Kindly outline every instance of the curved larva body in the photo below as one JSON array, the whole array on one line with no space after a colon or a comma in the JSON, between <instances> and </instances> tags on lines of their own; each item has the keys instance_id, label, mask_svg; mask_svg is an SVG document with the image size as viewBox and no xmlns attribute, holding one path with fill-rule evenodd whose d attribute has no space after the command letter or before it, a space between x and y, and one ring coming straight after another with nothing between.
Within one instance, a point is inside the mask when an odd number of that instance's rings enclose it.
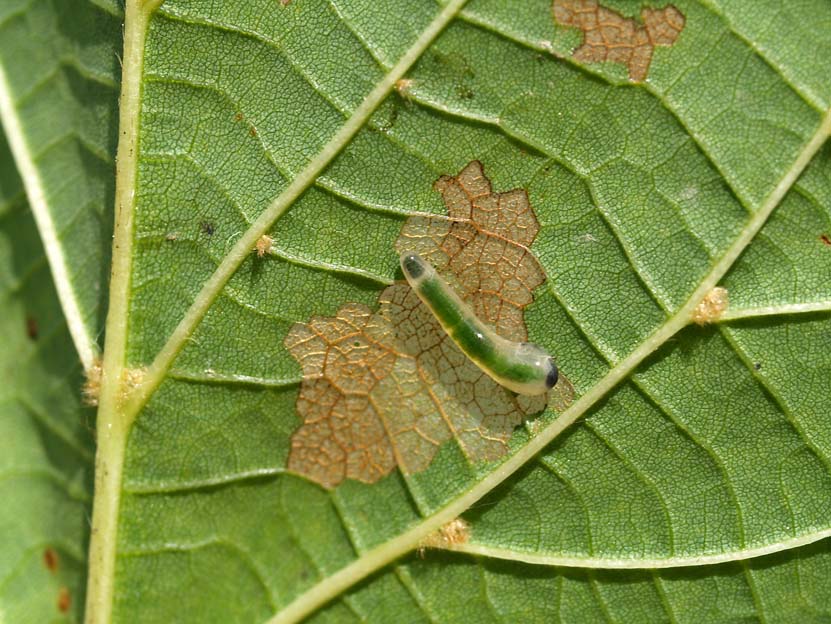
<instances>
[{"instance_id":1,"label":"curved larva body","mask_svg":"<svg viewBox=\"0 0 831 624\"><path fill-rule=\"evenodd\" d=\"M496 382L514 392L525 395L540 395L548 391L557 383L558 371L550 355L536 344L510 341L500 336L492 329L480 321L469 307L436 272L432 266L417 254L404 252L400 258L401 267L407 280L419 297L428 307L446 332L470 359Z\"/></svg>"}]
</instances>

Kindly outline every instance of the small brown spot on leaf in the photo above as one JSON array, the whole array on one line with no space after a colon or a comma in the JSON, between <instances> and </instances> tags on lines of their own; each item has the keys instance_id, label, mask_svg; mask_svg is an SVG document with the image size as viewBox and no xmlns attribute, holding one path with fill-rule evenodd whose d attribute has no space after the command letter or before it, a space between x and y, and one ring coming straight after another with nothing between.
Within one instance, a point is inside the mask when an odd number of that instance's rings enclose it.
<instances>
[{"instance_id":1,"label":"small brown spot on leaf","mask_svg":"<svg viewBox=\"0 0 831 624\"><path fill-rule=\"evenodd\" d=\"M258 137L258 132L254 126L250 126L249 131L250 136L255 138Z\"/></svg>"},{"instance_id":2,"label":"small brown spot on leaf","mask_svg":"<svg viewBox=\"0 0 831 624\"><path fill-rule=\"evenodd\" d=\"M234 117L234 120L237 122L242 121L244 117L242 113L241 112L237 112Z\"/></svg>"},{"instance_id":3,"label":"small brown spot on leaf","mask_svg":"<svg viewBox=\"0 0 831 624\"><path fill-rule=\"evenodd\" d=\"M61 587L58 592L57 605L58 610L62 613L67 613L71 606L71 595L67 587Z\"/></svg>"},{"instance_id":4,"label":"small brown spot on leaf","mask_svg":"<svg viewBox=\"0 0 831 624\"><path fill-rule=\"evenodd\" d=\"M703 298L694 311L692 317L693 322L699 325L705 325L717 321L726 309L729 302L728 293L727 289L720 287L715 287Z\"/></svg>"},{"instance_id":5,"label":"small brown spot on leaf","mask_svg":"<svg viewBox=\"0 0 831 624\"><path fill-rule=\"evenodd\" d=\"M579 61L589 63L607 61L627 65L630 81L641 82L646 79L655 46L672 46L685 26L685 17L676 7L668 5L661 9L643 8L641 14L643 26L633 19L623 17L620 13L602 6L595 0L554 0L552 7L555 21L561 25L579 28L584 34L583 44L573 52L573 57Z\"/></svg>"},{"instance_id":6,"label":"small brown spot on leaf","mask_svg":"<svg viewBox=\"0 0 831 624\"><path fill-rule=\"evenodd\" d=\"M457 545L466 543L470 538L470 526L468 522L461 518L456 518L428 536L419 544L419 549L428 548L438 548L447 549Z\"/></svg>"},{"instance_id":7,"label":"small brown spot on leaf","mask_svg":"<svg viewBox=\"0 0 831 624\"><path fill-rule=\"evenodd\" d=\"M347 303L332 317L315 316L305 323L296 323L285 338L285 346L302 367L303 379L296 406L303 423L293 435L287 467L331 489L347 478L372 484L398 466L405 474L427 469L440 445L453 436L471 462L497 459L504 454L515 427L545 407L546 397L519 397L499 386L461 352L406 282L397 282L380 293L377 312L361 304ZM396 245L397 252L412 251L427 259L482 319L511 341L528 339L522 310L533 301L532 291L546 280L542 269L528 248L540 228L523 189L495 194L478 161L473 161L456 176L442 176L434 185L443 198L450 217L411 217L404 225Z\"/></svg>"},{"instance_id":8,"label":"small brown spot on leaf","mask_svg":"<svg viewBox=\"0 0 831 624\"><path fill-rule=\"evenodd\" d=\"M411 79L403 78L398 80L395 84L395 88L400 95L405 98L409 98L411 89L415 82Z\"/></svg>"},{"instance_id":9,"label":"small brown spot on leaf","mask_svg":"<svg viewBox=\"0 0 831 624\"><path fill-rule=\"evenodd\" d=\"M90 406L97 406L99 401L102 372L102 368L100 359L96 359L88 370L85 371L86 379L82 387L82 396L84 404Z\"/></svg>"},{"instance_id":10,"label":"small brown spot on leaf","mask_svg":"<svg viewBox=\"0 0 831 624\"><path fill-rule=\"evenodd\" d=\"M49 571L53 573L56 572L59 564L59 558L57 553L52 547L47 547L44 551L43 556L44 564Z\"/></svg>"},{"instance_id":11,"label":"small brown spot on leaf","mask_svg":"<svg viewBox=\"0 0 831 624\"><path fill-rule=\"evenodd\" d=\"M201 232L209 236L213 235L215 231L215 227L213 223L209 221L201 221L199 225Z\"/></svg>"},{"instance_id":12,"label":"small brown spot on leaf","mask_svg":"<svg viewBox=\"0 0 831 624\"><path fill-rule=\"evenodd\" d=\"M27 337L33 341L37 340L39 332L38 324L37 319L31 316L26 316L26 331Z\"/></svg>"},{"instance_id":13,"label":"small brown spot on leaf","mask_svg":"<svg viewBox=\"0 0 831 624\"><path fill-rule=\"evenodd\" d=\"M258 257L261 258L271 251L273 240L270 236L263 234L257 241L255 248Z\"/></svg>"},{"instance_id":14,"label":"small brown spot on leaf","mask_svg":"<svg viewBox=\"0 0 831 624\"><path fill-rule=\"evenodd\" d=\"M820 237L820 241L825 245L827 246L831 246L831 237L830 237L826 234L822 234Z\"/></svg>"}]
</instances>

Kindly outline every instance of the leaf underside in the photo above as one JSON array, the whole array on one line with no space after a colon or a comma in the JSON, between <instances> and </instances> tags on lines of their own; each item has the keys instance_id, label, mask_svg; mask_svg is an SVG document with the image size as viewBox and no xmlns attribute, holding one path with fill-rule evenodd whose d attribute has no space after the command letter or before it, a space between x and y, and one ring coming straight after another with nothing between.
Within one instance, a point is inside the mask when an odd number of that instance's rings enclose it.
<instances>
[{"instance_id":1,"label":"leaf underside","mask_svg":"<svg viewBox=\"0 0 831 624\"><path fill-rule=\"evenodd\" d=\"M346 478L330 491L291 468L291 439L303 420L296 409L303 371L284 344L294 324L336 315L346 302L375 313L382 290L399 277L396 242L408 217L446 214L434 182L478 159L497 191L524 189L540 225L531 247L547 278L523 313L529 339L550 347L580 396L591 392L626 356L642 347L649 354L623 382L607 389L578 422L464 513L470 537L457 553L432 549L400 559L315 610L313 621L817 621L830 617L831 422L827 402L831 365L831 148L822 147L795 183L784 182L818 130L831 100L831 10L827 3L672 2L677 38L653 48L647 67L585 56L589 31L561 13L593 3L470 1L321 174L267 233L274 242L262 258L252 251L217 298L136 420L128 440L118 531L114 620L118 621L264 622L356 560L424 521L486 479L500 464L472 459L454 438L440 445L423 470L392 471L369 484ZM152 17L145 47L127 345L129 368L149 365L234 242L325 145L437 14L439 5L425 1L249 0L245 3L167 0ZM37 473L34 485L16 476L3 482L16 506L0 510L0 527L37 527L0 561L0 622L32 602L17 589L23 582L45 590L80 592L92 456L77 395L81 372L65 361L71 344L63 329L44 330L60 339L57 364L25 333L27 308L36 302L52 316L39 327L62 327L55 302L37 246L9 236L26 214L21 192L4 189L3 235L1 260L4 322L34 372L2 361L19 382L2 396L2 412L17 413L20 431L42 431L42 458L25 457L35 444L18 434L20 455L0 453L9 474ZM688 300L783 183L788 192L719 284L729 292L729 311L749 311L744 317L685 329L654 344L651 337ZM558 414L550 409L512 434L505 457L518 455ZM668 7L619 0L602 5L635 31L648 21L642 10ZM23 519L41 505L33 495L59 505L47 527ZM14 15L60 15L59 3L35 2ZM45 567L44 544L58 550L66 580ZM108 241L89 242L64 232L67 246L90 244L104 258ZM59 51L66 66L85 57L81 48ZM82 290L85 298L102 274L93 270ZM56 430L70 450L45 442ZM81 308L100 311L100 292ZM81 596L68 613L78 621Z\"/></svg>"}]
</instances>

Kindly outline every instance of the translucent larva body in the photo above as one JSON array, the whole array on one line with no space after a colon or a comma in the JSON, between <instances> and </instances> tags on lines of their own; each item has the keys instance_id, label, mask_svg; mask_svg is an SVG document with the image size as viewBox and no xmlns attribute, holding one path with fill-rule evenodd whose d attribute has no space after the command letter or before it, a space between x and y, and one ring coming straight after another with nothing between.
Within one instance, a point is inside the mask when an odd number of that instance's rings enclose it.
<instances>
[{"instance_id":1,"label":"translucent larva body","mask_svg":"<svg viewBox=\"0 0 831 624\"><path fill-rule=\"evenodd\" d=\"M400 258L402 270L411 287L432 312L444 330L467 356L484 372L501 385L518 394L529 395L541 395L554 387L558 379L558 370L551 357L542 347L531 343L510 341L500 336L492 329L480 321L470 308L436 272L432 266L417 254L404 252Z\"/></svg>"}]
</instances>

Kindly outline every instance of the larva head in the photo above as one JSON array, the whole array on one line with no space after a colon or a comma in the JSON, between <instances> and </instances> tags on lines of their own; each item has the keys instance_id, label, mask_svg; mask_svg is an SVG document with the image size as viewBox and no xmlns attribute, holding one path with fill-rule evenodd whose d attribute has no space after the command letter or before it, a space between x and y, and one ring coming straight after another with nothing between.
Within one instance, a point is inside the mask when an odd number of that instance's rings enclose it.
<instances>
[{"instance_id":1,"label":"larva head","mask_svg":"<svg viewBox=\"0 0 831 624\"><path fill-rule=\"evenodd\" d=\"M549 372L546 378L546 384L549 390L555 386L557 382L559 377L558 369L552 357L548 357Z\"/></svg>"},{"instance_id":2,"label":"larva head","mask_svg":"<svg viewBox=\"0 0 831 624\"><path fill-rule=\"evenodd\" d=\"M412 252L405 252L400 257L400 264L403 272L407 280L412 284L417 283L427 277L434 271L431 265L424 260L420 255Z\"/></svg>"},{"instance_id":3,"label":"larva head","mask_svg":"<svg viewBox=\"0 0 831 624\"><path fill-rule=\"evenodd\" d=\"M528 395L538 395L546 393L556 385L559 376L557 367L549 353L539 345L532 343L516 343L516 360L519 364L516 370L516 374L512 375L513 381L500 382L519 394Z\"/></svg>"}]
</instances>

